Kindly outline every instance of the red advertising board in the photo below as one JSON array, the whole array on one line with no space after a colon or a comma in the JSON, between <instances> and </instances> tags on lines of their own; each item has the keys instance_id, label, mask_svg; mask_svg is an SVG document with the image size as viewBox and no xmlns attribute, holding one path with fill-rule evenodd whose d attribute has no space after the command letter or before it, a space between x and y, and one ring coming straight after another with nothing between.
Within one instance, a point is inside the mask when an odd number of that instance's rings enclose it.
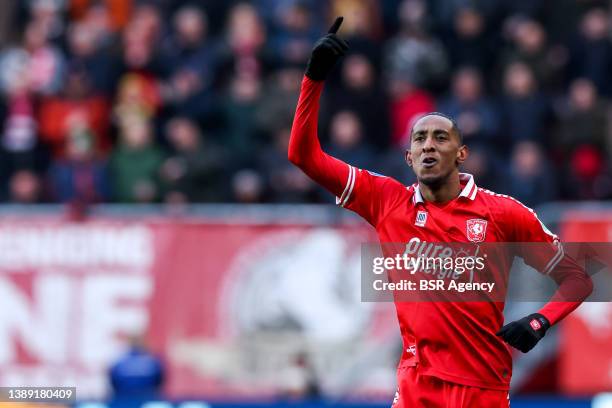
<instances>
[{"instance_id":1,"label":"red advertising board","mask_svg":"<svg viewBox=\"0 0 612 408\"><path fill-rule=\"evenodd\" d=\"M360 302L360 243L371 239L371 230L361 225L329 228L285 225L236 225L203 223L195 220L123 221L100 219L77 223L44 217L35 221L3 220L0 232L0 385L77 385L80 397L103 397L108 391L106 369L123 352L127 336L146 333L153 349L160 353L168 367L167 393L172 396L241 397L265 396L304 386L310 376L316 376L319 386L331 396L351 392L388 397L392 392L399 334L392 304ZM302 363L305 355L311 363L306 371Z\"/></svg>"},{"instance_id":2,"label":"red advertising board","mask_svg":"<svg viewBox=\"0 0 612 408\"><path fill-rule=\"evenodd\" d=\"M583 395L612 390L612 303L607 302L586 302L563 321L561 329L560 352L560 382L564 391L569 394L579 394ZM612 214L608 212L580 212L576 211L567 213L561 226L560 234L564 241L571 242L612 242ZM610 273L609 270L601 273Z\"/></svg>"},{"instance_id":3,"label":"red advertising board","mask_svg":"<svg viewBox=\"0 0 612 408\"><path fill-rule=\"evenodd\" d=\"M388 399L392 394L400 339L392 303L360 303L360 243L373 240L371 228L360 225L327 227L288 225L215 224L194 220L153 219L146 221L99 219L76 223L50 217L30 221L5 219L0 226L0 385L77 385L80 397L104 397L108 391L107 368L124 350L127 336L145 333L155 351L159 352L168 366L167 392L173 397L263 397L302 387L314 375L321 389L329 395L370 395ZM561 384L566 392L583 394L612 389L612 308L609 303L588 303L564 320L560 352ZM562 225L561 234L565 241L609 241L612 229L612 216L570 214ZM303 366L304 355L311 362L308 371Z\"/></svg>"}]
</instances>

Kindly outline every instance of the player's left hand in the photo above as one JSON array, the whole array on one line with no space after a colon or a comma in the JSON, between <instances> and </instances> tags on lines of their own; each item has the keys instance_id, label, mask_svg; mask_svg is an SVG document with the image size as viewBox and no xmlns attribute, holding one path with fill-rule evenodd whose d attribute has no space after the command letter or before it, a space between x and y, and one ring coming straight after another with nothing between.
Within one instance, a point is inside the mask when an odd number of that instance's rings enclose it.
<instances>
[{"instance_id":1,"label":"player's left hand","mask_svg":"<svg viewBox=\"0 0 612 408\"><path fill-rule=\"evenodd\" d=\"M524 353L529 351L542 339L550 326L550 322L542 314L535 313L510 323L502 327L495 335L502 337L505 342Z\"/></svg>"}]
</instances>

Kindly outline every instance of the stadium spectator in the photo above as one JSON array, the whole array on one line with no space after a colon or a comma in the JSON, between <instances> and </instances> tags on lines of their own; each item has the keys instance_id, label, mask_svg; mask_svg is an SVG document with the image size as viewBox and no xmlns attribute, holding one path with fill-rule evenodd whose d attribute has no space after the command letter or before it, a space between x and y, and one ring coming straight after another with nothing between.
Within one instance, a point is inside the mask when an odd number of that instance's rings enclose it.
<instances>
[{"instance_id":1,"label":"stadium spectator","mask_svg":"<svg viewBox=\"0 0 612 408\"><path fill-rule=\"evenodd\" d=\"M289 66L278 70L272 75L264 85L261 97L261 103L257 106L256 115L256 125L260 129L268 136L273 134L279 126L290 125L295 109L295 104L297 101L302 74L302 70Z\"/></svg>"},{"instance_id":2,"label":"stadium spectator","mask_svg":"<svg viewBox=\"0 0 612 408\"><path fill-rule=\"evenodd\" d=\"M484 72L491 67L493 54L494 36L487 35L486 28L486 22L484 17L476 8L461 8L455 14L452 28L445 35L446 39L445 43L449 53L450 64L455 69L463 66L470 65L475 67Z\"/></svg>"},{"instance_id":3,"label":"stadium spectator","mask_svg":"<svg viewBox=\"0 0 612 408\"><path fill-rule=\"evenodd\" d=\"M605 151L608 147L609 122L608 115L608 107L605 101L599 97L597 90L592 82L587 79L575 79L570 86L567 101L559 113L559 126L555 138L555 146L563 154L562 159L566 158L581 145L590 145L601 151ZM606 157L611 157L609 152Z\"/></svg>"},{"instance_id":4,"label":"stadium spectator","mask_svg":"<svg viewBox=\"0 0 612 408\"><path fill-rule=\"evenodd\" d=\"M144 399L149 398L153 399L159 396L165 377L165 368L161 359L148 348L143 337L139 335L135 335L130 338L126 350L109 369L109 379L116 400L126 400L142 398Z\"/></svg>"},{"instance_id":5,"label":"stadium spectator","mask_svg":"<svg viewBox=\"0 0 612 408\"><path fill-rule=\"evenodd\" d=\"M512 152L512 157L510 169L510 176L504 189L510 195L530 207L534 207L548 201L552 201L557 194L554 174L539 145L530 141L524 141L516 144Z\"/></svg>"},{"instance_id":6,"label":"stadium spectator","mask_svg":"<svg viewBox=\"0 0 612 408\"><path fill-rule=\"evenodd\" d=\"M290 128L286 127L281 127L274 133L274 144L264 149L259 156L259 164L258 168L265 177L266 181L267 199L272 202L310 202L318 200L319 189L313 182L294 166L285 159L290 133Z\"/></svg>"},{"instance_id":7,"label":"stadium spectator","mask_svg":"<svg viewBox=\"0 0 612 408\"><path fill-rule=\"evenodd\" d=\"M109 166L111 177L112 189L115 200L121 202L153 202L158 200L162 197L160 174L160 169L164 159L164 152L154 143L152 124L145 118L135 115L122 118L119 126L120 140L118 145L111 154Z\"/></svg>"},{"instance_id":8,"label":"stadium spectator","mask_svg":"<svg viewBox=\"0 0 612 408\"><path fill-rule=\"evenodd\" d=\"M518 17L513 17L507 22L510 45L500 56L500 74L507 70L510 65L519 62L527 65L535 77L535 80L547 89L552 89L558 82L560 73L566 60L561 56L555 55L555 52L548 47L546 32L541 24L534 20L526 19Z\"/></svg>"},{"instance_id":9,"label":"stadium spectator","mask_svg":"<svg viewBox=\"0 0 612 408\"><path fill-rule=\"evenodd\" d=\"M19 204L35 204L43 201L43 187L41 177L30 169L21 169L14 172L9 182L10 194L9 202Z\"/></svg>"},{"instance_id":10,"label":"stadium spectator","mask_svg":"<svg viewBox=\"0 0 612 408\"><path fill-rule=\"evenodd\" d=\"M91 82L92 90L97 93L104 93L108 98L112 92L116 83L120 68L114 56L111 55L106 43L108 40L106 30L95 26L93 22L85 20L74 23L69 27L67 40L69 55L68 65L85 71Z\"/></svg>"},{"instance_id":11,"label":"stadium spectator","mask_svg":"<svg viewBox=\"0 0 612 408\"><path fill-rule=\"evenodd\" d=\"M345 14L343 33L351 44L351 53L331 75L323 97L322 129L331 129L332 118L341 111L353 112L361 123L361 148L369 151L370 168L410 182L410 173L402 170L403 160L393 152L405 149L407 132L420 113L438 109L456 118L473 150L479 144L494 182L498 173L510 174L510 164L503 172L499 167L514 161L511 145L522 140L548 144L542 156L562 166L568 178L604 186L612 153L606 115L612 90L612 45L610 41L609 6L604 0L547 2L540 0L527 3L498 0L484 2L404 0L375 1L265 0L219 2L214 0L146 1L60 1L34 0L23 3L7 1L0 38L4 47L0 52L0 201L11 200L10 181L17 171L30 171L40 180L52 180L51 171L66 164L65 143L84 126L93 135L95 160L115 162L125 148L125 123L144 122L151 135L163 135L164 126L174 117L188 118L207 136L200 148L212 144L232 154L223 167L228 180L240 173L238 185L257 194L236 194L231 184L202 187L206 200L283 201L305 194L299 201L321 200L297 179L298 191L287 191L285 187L271 187L270 165L283 138L278 135L291 123L305 60L330 15ZM160 158L178 154L171 140L161 137L149 144ZM156 193L143 193L144 201L168 199L158 173L147 177ZM591 188L586 193L557 192L553 198L608 197L604 187ZM40 181L40 200L64 200ZM132 193L120 197L115 193L110 196L119 201L137 200ZM117 187L114 175L108 184Z\"/></svg>"},{"instance_id":12,"label":"stadium spectator","mask_svg":"<svg viewBox=\"0 0 612 408\"><path fill-rule=\"evenodd\" d=\"M64 20L61 14L64 10L65 6L64 2L60 1L38 0L32 0L28 2L30 20L35 24L41 27L45 34L46 39L53 42L59 41L64 32L66 25Z\"/></svg>"},{"instance_id":13,"label":"stadium spectator","mask_svg":"<svg viewBox=\"0 0 612 408\"><path fill-rule=\"evenodd\" d=\"M72 128L66 136L66 153L65 157L54 163L49 170L50 193L52 198L58 202L84 205L105 202L111 198L106 163L98 158L96 153L94 138L90 130L84 126Z\"/></svg>"},{"instance_id":14,"label":"stadium spectator","mask_svg":"<svg viewBox=\"0 0 612 408\"><path fill-rule=\"evenodd\" d=\"M405 185L410 185L417 181L412 171L406 168L406 162L404 157L395 150L390 150L378 156L371 169L373 171L395 179Z\"/></svg>"},{"instance_id":15,"label":"stadium spectator","mask_svg":"<svg viewBox=\"0 0 612 408\"><path fill-rule=\"evenodd\" d=\"M170 202L187 202L224 201L225 196L221 194L224 185L223 181L226 159L225 154L209 140L205 139L194 122L186 118L177 117L170 120L166 126L166 136L174 152L164 162L161 168L162 179L165 184L165 201Z\"/></svg>"},{"instance_id":16,"label":"stadium spectator","mask_svg":"<svg viewBox=\"0 0 612 408\"><path fill-rule=\"evenodd\" d=\"M4 90L4 97L0 106L0 120L2 120L0 146L0 154L2 158L2 165L4 175L2 176L3 186L6 188L13 173L23 169L35 172L38 176L42 175L49 165L49 157L47 148L41 143L38 132L38 125L36 115L36 99L29 87L28 77L24 76L15 76Z\"/></svg>"},{"instance_id":17,"label":"stadium spectator","mask_svg":"<svg viewBox=\"0 0 612 408\"><path fill-rule=\"evenodd\" d=\"M244 169L237 172L232 179L232 191L234 200L239 203L259 203L264 201L264 182L262 176L257 172L251 169Z\"/></svg>"},{"instance_id":18,"label":"stadium spectator","mask_svg":"<svg viewBox=\"0 0 612 408\"><path fill-rule=\"evenodd\" d=\"M59 158L63 156L66 140L73 131L83 130L91 134L96 148L102 151L108 151L111 143L108 135L110 107L105 97L91 91L90 80L85 70L72 69L68 72L62 94L44 99L39 107L39 122L41 139L52 147L55 156Z\"/></svg>"},{"instance_id":19,"label":"stadium spectator","mask_svg":"<svg viewBox=\"0 0 612 408\"><path fill-rule=\"evenodd\" d=\"M325 102L326 112L330 117L339 111L348 110L355 112L363 124L365 141L371 146L375 146L379 149L384 149L388 147L389 141L388 104L387 99L377 79L377 74L371 61L364 54L352 54L343 61L341 76L341 82L342 88L330 89ZM329 123L330 118L323 118L323 123Z\"/></svg>"},{"instance_id":20,"label":"stadium spectator","mask_svg":"<svg viewBox=\"0 0 612 408\"><path fill-rule=\"evenodd\" d=\"M504 182L505 170L499 157L488 150L481 147L470 148L470 153L467 159L463 164L462 171L471 174L475 177L479 178L479 185L493 191L503 191L506 187Z\"/></svg>"},{"instance_id":21,"label":"stadium spectator","mask_svg":"<svg viewBox=\"0 0 612 408\"><path fill-rule=\"evenodd\" d=\"M230 10L225 37L218 48L219 69L217 71L217 81L224 85L228 82L228 78L248 76L260 79L266 74L268 74L272 64L272 57L266 45L267 35L266 28L260 18L254 6L247 3L239 3Z\"/></svg>"},{"instance_id":22,"label":"stadium spectator","mask_svg":"<svg viewBox=\"0 0 612 408\"><path fill-rule=\"evenodd\" d=\"M187 5L178 10L173 19L173 34L164 48L162 55L164 70L168 77L164 89L164 102L172 107L175 114L202 117L210 113L211 109L212 97L210 93L214 80L214 75L218 61L214 45L207 39L207 18L203 10L195 6Z\"/></svg>"},{"instance_id":23,"label":"stadium spectator","mask_svg":"<svg viewBox=\"0 0 612 408\"><path fill-rule=\"evenodd\" d=\"M597 90L592 82L586 79L578 79L572 82L564 109L560 111L558 139L555 144L563 174L579 186L576 190L564 187L562 197L572 199L594 199L609 198L612 193L609 164L610 157L608 108L605 101L598 96Z\"/></svg>"},{"instance_id":24,"label":"stadium spectator","mask_svg":"<svg viewBox=\"0 0 612 408\"><path fill-rule=\"evenodd\" d=\"M596 8L589 11L585 14L581 22L579 31L572 45L571 54L571 62L572 74L576 77L583 77L591 80L594 84L604 95L609 96L612 94L612 87L610 83L610 73L612 70L612 46L610 39L609 14L603 9Z\"/></svg>"},{"instance_id":25,"label":"stadium spectator","mask_svg":"<svg viewBox=\"0 0 612 408\"><path fill-rule=\"evenodd\" d=\"M447 52L439 41L428 32L424 21L426 8L425 2L421 0L405 0L400 6L400 19L401 25L399 33L388 41L384 64L389 76L394 77L401 77L406 81L418 87L439 87L447 74L448 64Z\"/></svg>"},{"instance_id":26,"label":"stadium spectator","mask_svg":"<svg viewBox=\"0 0 612 408\"><path fill-rule=\"evenodd\" d=\"M44 28L39 24L30 21L25 29L21 46L7 49L0 56L0 82L4 90L10 88L15 81L24 81L27 89L33 93L42 94L50 94L59 90L62 85L62 77L65 61L58 49L48 42Z\"/></svg>"},{"instance_id":27,"label":"stadium spectator","mask_svg":"<svg viewBox=\"0 0 612 408\"><path fill-rule=\"evenodd\" d=\"M122 64L121 73L116 90L116 103L114 109L116 120L120 121L122 116L129 115L135 113L151 118L158 113L162 100L159 78L162 70L154 54L160 24L158 12L151 6L144 6L139 8L123 32Z\"/></svg>"},{"instance_id":28,"label":"stadium spectator","mask_svg":"<svg viewBox=\"0 0 612 408\"><path fill-rule=\"evenodd\" d=\"M37 124L34 98L27 88L27 84L23 78L17 79L11 84L5 95L3 110L3 114L4 126L2 136L2 146L7 152L21 156L31 165L35 159L33 153L36 147L39 143L37 129Z\"/></svg>"},{"instance_id":29,"label":"stadium spectator","mask_svg":"<svg viewBox=\"0 0 612 408\"><path fill-rule=\"evenodd\" d=\"M509 138L512 144L523 140L531 140L543 144L547 143L546 123L549 112L548 102L540 92L532 70L526 63L516 62L508 66L503 77L503 95L501 101L501 108L503 119L503 132L505 137Z\"/></svg>"},{"instance_id":30,"label":"stadium spectator","mask_svg":"<svg viewBox=\"0 0 612 408\"><path fill-rule=\"evenodd\" d=\"M240 167L253 163L254 158L252 154L264 138L261 134L257 120L257 113L262 100L262 84L258 77L250 74L242 74L234 76L225 91L220 108L223 122L223 129L221 133L221 144L232 152L233 164Z\"/></svg>"},{"instance_id":31,"label":"stadium spectator","mask_svg":"<svg viewBox=\"0 0 612 408\"><path fill-rule=\"evenodd\" d=\"M316 9L310 8L305 4L297 1L288 2L285 7L280 8L278 16L275 20L275 24L270 44L275 60L280 64L294 64L299 65L305 63L309 55L312 45L317 38L317 32L318 28L314 14Z\"/></svg>"},{"instance_id":32,"label":"stadium spectator","mask_svg":"<svg viewBox=\"0 0 612 408\"><path fill-rule=\"evenodd\" d=\"M491 149L498 143L497 137L499 130L499 117L495 106L484 94L482 74L473 67L465 67L458 70L454 75L451 95L442 100L437 107L439 111L455 118L467 142L473 147L480 147Z\"/></svg>"},{"instance_id":33,"label":"stadium spectator","mask_svg":"<svg viewBox=\"0 0 612 408\"><path fill-rule=\"evenodd\" d=\"M330 129L330 144L327 150L329 154L344 161L353 163L360 168L368 169L372 168L374 155L371 149L364 143L363 126L359 117L354 112L346 110L336 113L331 120Z\"/></svg>"},{"instance_id":34,"label":"stadium spectator","mask_svg":"<svg viewBox=\"0 0 612 408\"><path fill-rule=\"evenodd\" d=\"M573 151L567 166L565 174L567 182L564 186L564 198L576 200L594 200L606 198L610 198L612 191L612 187L609 179L610 171L607 167L602 152L590 145L582 145Z\"/></svg>"}]
</instances>

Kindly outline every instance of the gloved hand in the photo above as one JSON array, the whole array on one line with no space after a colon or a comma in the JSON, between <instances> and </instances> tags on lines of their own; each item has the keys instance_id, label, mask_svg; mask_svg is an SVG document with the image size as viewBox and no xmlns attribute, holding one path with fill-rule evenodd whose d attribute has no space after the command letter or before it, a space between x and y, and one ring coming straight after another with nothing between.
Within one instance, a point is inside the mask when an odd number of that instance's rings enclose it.
<instances>
[{"instance_id":1,"label":"gloved hand","mask_svg":"<svg viewBox=\"0 0 612 408\"><path fill-rule=\"evenodd\" d=\"M542 315L538 313L535 313L528 316L503 326L495 335L502 337L505 342L524 353L526 353L534 347L544 336L550 326L550 322Z\"/></svg>"},{"instance_id":2,"label":"gloved hand","mask_svg":"<svg viewBox=\"0 0 612 408\"><path fill-rule=\"evenodd\" d=\"M318 40L314 46L307 64L305 75L313 80L320 81L324 80L335 64L348 50L348 44L343 40L339 38L336 34L343 20L343 17L337 17L335 21L330 28L327 35Z\"/></svg>"}]
</instances>

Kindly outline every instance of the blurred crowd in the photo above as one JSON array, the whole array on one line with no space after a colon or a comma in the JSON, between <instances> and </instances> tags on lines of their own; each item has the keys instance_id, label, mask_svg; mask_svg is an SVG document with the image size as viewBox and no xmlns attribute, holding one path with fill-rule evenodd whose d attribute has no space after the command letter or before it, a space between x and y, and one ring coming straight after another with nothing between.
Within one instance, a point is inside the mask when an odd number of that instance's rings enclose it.
<instances>
[{"instance_id":1,"label":"blurred crowd","mask_svg":"<svg viewBox=\"0 0 612 408\"><path fill-rule=\"evenodd\" d=\"M514 196L531 206L557 199L612 199L612 138L608 124L612 86L612 51L609 2L599 0L254 0L249 2L224 0L3 0L0 21L0 201L19 203L52 202L142 202L331 202L330 198L286 160L286 150L304 67L312 46L336 15L346 16L340 34L352 48L327 83L321 107L320 135L327 152L353 164L412 183L413 176L403 160L412 121L425 111L441 111L455 118L472 153L463 168L476 176L477 185Z\"/></svg>"}]
</instances>

